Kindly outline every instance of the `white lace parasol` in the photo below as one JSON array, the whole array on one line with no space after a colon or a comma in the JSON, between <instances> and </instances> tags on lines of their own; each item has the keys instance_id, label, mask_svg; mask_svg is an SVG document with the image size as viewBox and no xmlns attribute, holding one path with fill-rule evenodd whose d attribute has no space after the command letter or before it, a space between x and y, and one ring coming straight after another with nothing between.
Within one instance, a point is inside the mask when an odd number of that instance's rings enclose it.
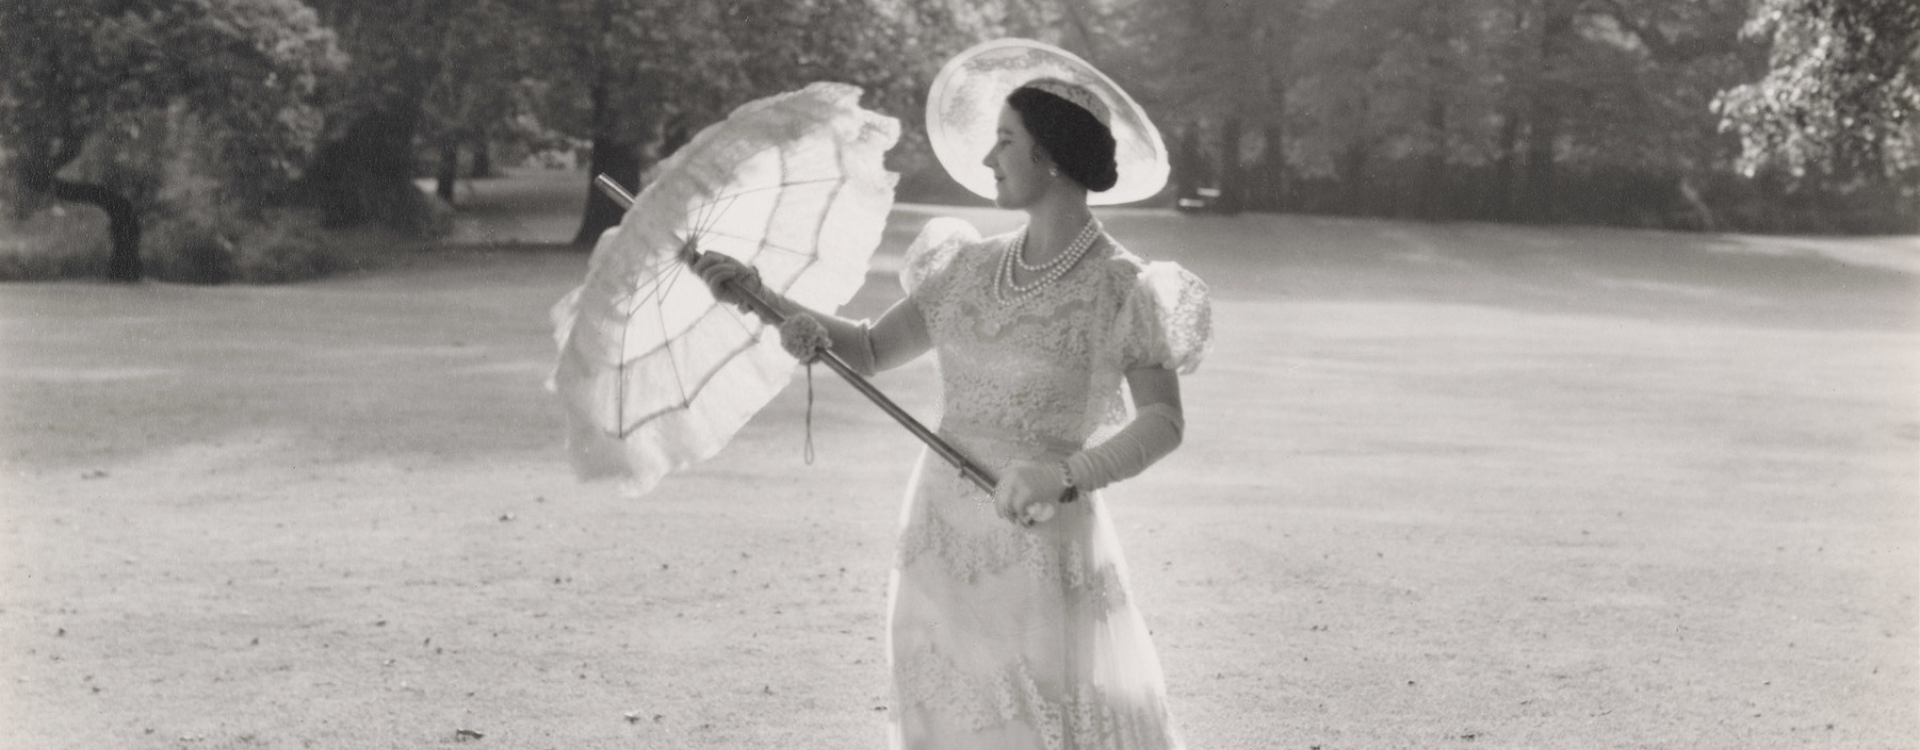
<instances>
[{"instance_id":1,"label":"white lace parasol","mask_svg":"<svg viewBox=\"0 0 1920 750\"><path fill-rule=\"evenodd\" d=\"M585 282L552 308L559 357L549 384L566 406L569 454L582 477L622 477L634 495L651 490L667 473L712 456L790 381L796 360L781 348L777 330L716 300L685 264L689 250L723 252L757 268L766 287L813 309L836 310L860 288L890 209L897 176L883 168L882 157L900 135L898 121L859 107L860 88L818 82L804 89L751 102L704 131L662 164L658 178L639 195L619 226L602 236L593 252Z\"/></svg>"}]
</instances>

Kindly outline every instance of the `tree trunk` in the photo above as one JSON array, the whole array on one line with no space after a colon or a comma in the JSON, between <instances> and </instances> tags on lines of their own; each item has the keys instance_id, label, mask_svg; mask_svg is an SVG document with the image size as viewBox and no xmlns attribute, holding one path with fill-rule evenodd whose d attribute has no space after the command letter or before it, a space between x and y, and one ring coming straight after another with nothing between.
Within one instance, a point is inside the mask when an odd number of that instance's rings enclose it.
<instances>
[{"instance_id":1,"label":"tree trunk","mask_svg":"<svg viewBox=\"0 0 1920 750\"><path fill-rule=\"evenodd\" d=\"M1509 221L1515 218L1516 187L1515 182L1515 165L1519 147L1518 138L1520 119L1516 114L1510 112L1504 115L1498 142L1498 153L1494 167L1494 180L1487 212L1496 220Z\"/></svg>"},{"instance_id":2,"label":"tree trunk","mask_svg":"<svg viewBox=\"0 0 1920 750\"><path fill-rule=\"evenodd\" d=\"M1689 207L1694 211L1699 224L1698 229L1707 232L1715 232L1719 230L1718 223L1712 210L1688 176L1683 175L1678 179L1676 190Z\"/></svg>"},{"instance_id":3,"label":"tree trunk","mask_svg":"<svg viewBox=\"0 0 1920 750\"><path fill-rule=\"evenodd\" d=\"M620 223L625 210L593 186L592 182L598 175L607 174L630 192L637 191L641 164L638 145L619 141L604 135L595 138L592 144L587 189L589 193L581 224L572 242L576 245L590 246L597 242L602 233Z\"/></svg>"},{"instance_id":4,"label":"tree trunk","mask_svg":"<svg viewBox=\"0 0 1920 750\"><path fill-rule=\"evenodd\" d=\"M1246 208L1257 211L1281 211L1285 206L1289 178L1284 147L1284 129L1280 124L1269 123L1262 128L1261 133L1263 147L1259 161L1251 170L1248 180Z\"/></svg>"},{"instance_id":5,"label":"tree trunk","mask_svg":"<svg viewBox=\"0 0 1920 750\"><path fill-rule=\"evenodd\" d=\"M1292 176L1288 161L1288 130L1290 87L1292 82L1294 51L1301 32L1301 4L1292 2L1273 2L1264 11L1255 4L1247 4L1252 13L1249 23L1260 59L1264 89L1263 163L1264 185L1258 200L1267 211L1283 211L1291 206Z\"/></svg>"},{"instance_id":6,"label":"tree trunk","mask_svg":"<svg viewBox=\"0 0 1920 750\"><path fill-rule=\"evenodd\" d=\"M1447 217L1445 176L1446 168L1446 102L1436 94L1430 98L1427 116L1427 127L1432 140L1429 144L1423 167L1420 204L1423 219L1437 221Z\"/></svg>"},{"instance_id":7,"label":"tree trunk","mask_svg":"<svg viewBox=\"0 0 1920 750\"><path fill-rule=\"evenodd\" d=\"M1225 214L1236 214L1244 210L1246 203L1245 169L1240 160L1243 125L1239 114L1230 114L1225 119L1222 131L1220 169L1220 192L1218 211Z\"/></svg>"},{"instance_id":8,"label":"tree trunk","mask_svg":"<svg viewBox=\"0 0 1920 750\"><path fill-rule=\"evenodd\" d=\"M1557 199L1556 150L1562 124L1560 102L1564 87L1563 76L1568 44L1574 32L1573 7L1564 0L1545 0L1540 41L1540 67L1544 74L1533 86L1525 169L1526 218L1537 221L1551 221L1558 213Z\"/></svg>"},{"instance_id":9,"label":"tree trunk","mask_svg":"<svg viewBox=\"0 0 1920 750\"><path fill-rule=\"evenodd\" d=\"M1266 30L1269 61L1267 65L1265 86L1267 111L1263 132L1264 148L1261 169L1263 176L1261 194L1255 199L1264 210L1281 211L1287 207L1289 197L1291 176L1287 164L1287 141L1286 120L1288 112L1288 79L1284 71L1291 55L1292 43L1290 37L1284 37L1280 31L1269 26Z\"/></svg>"},{"instance_id":10,"label":"tree trunk","mask_svg":"<svg viewBox=\"0 0 1920 750\"><path fill-rule=\"evenodd\" d=\"M588 194L581 223L571 244L591 247L606 230L619 224L626 210L601 193L592 183L600 174L609 176L630 192L637 192L642 166L641 145L616 125L622 119L610 109L611 96L605 75L598 75L589 92L594 129L587 182Z\"/></svg>"},{"instance_id":11,"label":"tree trunk","mask_svg":"<svg viewBox=\"0 0 1920 750\"><path fill-rule=\"evenodd\" d=\"M1522 194L1523 218L1534 221L1550 221L1557 212L1556 189L1555 141L1558 137L1558 110L1551 103L1543 102L1535 107L1527 141L1524 186Z\"/></svg>"},{"instance_id":12,"label":"tree trunk","mask_svg":"<svg viewBox=\"0 0 1920 750\"><path fill-rule=\"evenodd\" d=\"M458 176L458 148L455 142L449 140L441 145L436 178L436 195L449 205L453 205L455 200L455 189Z\"/></svg>"},{"instance_id":13,"label":"tree trunk","mask_svg":"<svg viewBox=\"0 0 1920 750\"><path fill-rule=\"evenodd\" d=\"M110 280L129 283L140 281L144 274L140 251L141 226L138 214L130 200L106 187L96 184L76 183L55 179L49 185L51 194L57 199L94 205L103 210L108 216L112 250L109 258L107 276Z\"/></svg>"},{"instance_id":14,"label":"tree trunk","mask_svg":"<svg viewBox=\"0 0 1920 750\"><path fill-rule=\"evenodd\" d=\"M469 176L473 178L486 178L494 176L494 168L491 161L489 140L483 136L475 139L471 145L471 162Z\"/></svg>"},{"instance_id":15,"label":"tree trunk","mask_svg":"<svg viewBox=\"0 0 1920 750\"><path fill-rule=\"evenodd\" d=\"M663 135L656 151L658 160L663 160L672 156L681 148L690 143L694 134L691 128L684 118L674 116L663 129Z\"/></svg>"},{"instance_id":16,"label":"tree trunk","mask_svg":"<svg viewBox=\"0 0 1920 750\"><path fill-rule=\"evenodd\" d=\"M1177 148L1172 159L1172 171L1176 189L1176 200L1196 198L1201 187L1211 187L1212 175L1202 143L1202 125L1198 123L1188 123L1181 128Z\"/></svg>"},{"instance_id":17,"label":"tree trunk","mask_svg":"<svg viewBox=\"0 0 1920 750\"><path fill-rule=\"evenodd\" d=\"M1351 214L1366 215L1372 211L1368 201L1367 167L1369 160L1368 145L1361 141L1355 140L1344 148L1341 154L1339 175L1345 186L1344 211Z\"/></svg>"},{"instance_id":18,"label":"tree trunk","mask_svg":"<svg viewBox=\"0 0 1920 750\"><path fill-rule=\"evenodd\" d=\"M427 227L428 211L426 199L414 185L412 143L420 114L418 102L397 101L365 116L351 126L340 140L321 146L302 190L308 201L319 206L327 225L342 226L377 223L408 231L421 231Z\"/></svg>"}]
</instances>

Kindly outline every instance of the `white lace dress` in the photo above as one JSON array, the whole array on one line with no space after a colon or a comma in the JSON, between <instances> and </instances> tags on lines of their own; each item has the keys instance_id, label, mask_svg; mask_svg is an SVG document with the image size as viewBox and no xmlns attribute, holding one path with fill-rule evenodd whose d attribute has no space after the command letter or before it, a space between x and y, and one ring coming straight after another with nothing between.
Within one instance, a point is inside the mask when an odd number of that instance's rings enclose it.
<instances>
[{"instance_id":1,"label":"white lace dress","mask_svg":"<svg viewBox=\"0 0 1920 750\"><path fill-rule=\"evenodd\" d=\"M1129 598L1125 564L1098 492L1062 507L1052 520L1028 529L998 518L988 497L937 457L923 454L909 486L891 591L889 645L894 683L893 747L906 749L1115 750L1179 748L1167 709L1161 669L1142 618ZM1014 458L1057 459L1106 438L1132 418L1123 380L1127 369L1159 365L1185 373L1196 367L1211 338L1206 288L1199 279L1172 263L1147 263L1104 238L1073 271L1034 298L1004 305L991 294L996 265L1011 236L980 239L971 226L954 219L935 219L910 248L901 281L926 324L944 386L939 434L988 470L998 473Z\"/></svg>"}]
</instances>

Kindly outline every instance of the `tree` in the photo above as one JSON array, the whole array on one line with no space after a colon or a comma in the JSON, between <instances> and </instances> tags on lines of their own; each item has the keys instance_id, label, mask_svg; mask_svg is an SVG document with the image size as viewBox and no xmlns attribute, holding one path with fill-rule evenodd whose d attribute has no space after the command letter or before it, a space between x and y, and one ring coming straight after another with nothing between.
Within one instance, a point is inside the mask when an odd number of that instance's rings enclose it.
<instances>
[{"instance_id":1,"label":"tree","mask_svg":"<svg viewBox=\"0 0 1920 750\"><path fill-rule=\"evenodd\" d=\"M1295 64L1299 70L1290 101L1289 119L1297 121L1291 144L1300 157L1302 172L1332 177L1334 190L1322 191L1317 207L1360 212L1406 213L1431 218L1438 217L1451 171L1480 139L1490 85L1474 64L1485 40L1476 34L1482 2L1426 0L1349 0L1321 4L1302 20L1310 25L1298 46Z\"/></svg>"},{"instance_id":2,"label":"tree","mask_svg":"<svg viewBox=\"0 0 1920 750\"><path fill-rule=\"evenodd\" d=\"M1563 210L1579 218L1611 217L1617 220L1708 228L1718 225L1713 213L1697 200L1697 184L1730 174L1734 153L1732 141L1720 134L1710 106L1714 93L1738 78L1749 60L1737 37L1746 9L1745 0L1695 0L1683 4L1654 0L1609 0L1585 4L1578 22L1582 41L1576 60L1583 72L1585 95L1566 122L1569 141L1574 146L1567 160L1581 173L1576 188L1588 197L1580 201L1565 200L1569 191L1562 191Z\"/></svg>"},{"instance_id":3,"label":"tree","mask_svg":"<svg viewBox=\"0 0 1920 750\"><path fill-rule=\"evenodd\" d=\"M1427 218L1472 217L1544 220L1628 216L1659 198L1644 186L1673 172L1712 166L1722 155L1702 98L1729 73L1738 5L1728 0L1701 0L1680 4L1628 0L1327 0L1316 10L1301 48L1294 109L1301 125L1295 143L1305 168L1334 174L1344 210Z\"/></svg>"},{"instance_id":4,"label":"tree","mask_svg":"<svg viewBox=\"0 0 1920 750\"><path fill-rule=\"evenodd\" d=\"M509 131L505 126L526 109L522 88L529 69L527 58L528 36L515 32L522 26L506 0L473 0L450 9L438 28L437 51L432 65L433 73L422 102L421 139L438 160L436 194L449 205L454 202L460 150L464 146L472 154L476 173L486 172L485 158L490 137Z\"/></svg>"},{"instance_id":5,"label":"tree","mask_svg":"<svg viewBox=\"0 0 1920 750\"><path fill-rule=\"evenodd\" d=\"M319 207L326 223L337 226L376 223L408 231L425 231L430 225L431 205L412 182L415 172L414 148L425 121L427 96L442 75L443 56L449 45L461 42L449 37L450 19L466 3L461 0L384 0L375 3L352 0L308 0L340 38L339 44L352 59L352 67L325 87L326 131L301 186L301 201Z\"/></svg>"},{"instance_id":6,"label":"tree","mask_svg":"<svg viewBox=\"0 0 1920 750\"><path fill-rule=\"evenodd\" d=\"M772 0L685 3L660 0L563 0L542 7L538 69L552 71L541 78L541 119L559 131L591 142L588 200L574 243L591 244L624 213L590 185L593 175L606 174L635 189L643 172L705 125L746 101L827 78L865 87L882 108L918 112L919 92L931 75L924 51L912 49L912 41L930 35L942 9L942 0L817 0L807 3Z\"/></svg>"},{"instance_id":7,"label":"tree","mask_svg":"<svg viewBox=\"0 0 1920 750\"><path fill-rule=\"evenodd\" d=\"M1145 59L1148 70L1120 83L1138 83L1143 104L1155 111L1185 113L1184 123L1164 122L1170 129L1186 132L1211 131L1218 135L1213 148L1218 166L1210 170L1221 192L1215 209L1233 213L1245 207L1278 208L1286 201L1292 171L1287 157L1295 137L1293 98L1302 76L1296 57L1313 3L1301 0L1248 3L1231 0L1156 0L1141 5L1131 26L1116 27L1119 32L1137 35L1134 44L1108 43L1121 51L1108 57ZM1251 169L1241 160L1250 135L1259 135L1260 159ZM1196 165L1182 165L1181 170L1190 174Z\"/></svg>"},{"instance_id":8,"label":"tree","mask_svg":"<svg viewBox=\"0 0 1920 750\"><path fill-rule=\"evenodd\" d=\"M604 173L634 191L642 173L659 156L646 151L714 107L708 72L716 69L727 53L716 33L721 9L716 3L675 4L657 0L561 0L537 9L526 9L522 18L537 29L531 54L540 75L537 103L540 120L556 130L590 143L589 172L582 185L588 196L574 244L592 244L605 229L617 224L624 211L592 187L593 177Z\"/></svg>"},{"instance_id":9,"label":"tree","mask_svg":"<svg viewBox=\"0 0 1920 750\"><path fill-rule=\"evenodd\" d=\"M86 152L103 152L109 161L146 125L162 120L169 108L183 108L220 142L222 178L247 187L233 196L260 205L298 176L319 129L319 116L309 100L322 78L345 64L332 37L310 10L295 0L11 0L0 4L0 135L11 152L6 171L26 192L98 206L108 215L112 245L107 274L116 281L138 281L142 276L139 208L120 185L69 168Z\"/></svg>"},{"instance_id":10,"label":"tree","mask_svg":"<svg viewBox=\"0 0 1920 750\"><path fill-rule=\"evenodd\" d=\"M1781 226L1766 202L1782 197L1765 184L1742 179L1734 168L1745 139L1749 175L1763 157L1784 165L1844 164L1847 172L1907 173L1909 194L1920 189L1920 111L1915 33L1920 7L1909 0L1760 0L1760 14L1747 21L1750 0L1137 0L1139 21L1102 43L1116 58L1145 61L1143 100L1174 133L1198 129L1228 206L1298 209L1415 217L1719 226L1715 202L1752 222ZM1743 22L1749 37L1772 36L1775 73L1759 83L1731 88L1764 72L1752 46L1740 43ZM1102 0L1056 1L1067 10ZM1863 222L1877 208L1854 201Z\"/></svg>"},{"instance_id":11,"label":"tree","mask_svg":"<svg viewBox=\"0 0 1920 750\"><path fill-rule=\"evenodd\" d=\"M1844 178L1893 179L1920 169L1920 5L1908 0L1758 0L1742 35L1770 43L1769 69L1761 79L1726 89L1712 102L1725 130L1738 134L1743 148L1739 168L1750 175L1767 166L1781 166L1797 177L1813 170Z\"/></svg>"}]
</instances>

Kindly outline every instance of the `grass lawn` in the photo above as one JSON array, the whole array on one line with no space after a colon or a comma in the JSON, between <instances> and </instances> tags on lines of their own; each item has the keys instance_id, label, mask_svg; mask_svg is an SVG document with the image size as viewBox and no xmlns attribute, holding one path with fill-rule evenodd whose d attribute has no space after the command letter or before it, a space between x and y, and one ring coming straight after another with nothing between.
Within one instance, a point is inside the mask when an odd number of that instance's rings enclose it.
<instances>
[{"instance_id":1,"label":"grass lawn","mask_svg":"<svg viewBox=\"0 0 1920 750\"><path fill-rule=\"evenodd\" d=\"M1214 286L1217 345L1199 373L1185 380L1188 442L1175 456L1109 495L1140 603L1154 630L1188 745L1198 748L1912 748L1920 720L1920 238L1775 238L1267 216L1224 218L1122 210L1107 215L1110 231L1141 254L1183 262ZM562 215L466 225L459 245L377 272L280 287L117 286L93 283L0 284L0 748L882 748L888 688L881 634L899 497L917 445L823 369L815 375L814 465L802 463L802 377L715 459L636 501L569 475L557 409L541 386L553 352L545 309L585 273L583 253L510 242L573 229ZM881 376L876 383L930 421L937 383L925 361ZM902 206L881 253L894 256L936 208ZM849 308L872 316L899 294L880 272ZM1011 228L1014 217L965 208L984 229Z\"/></svg>"}]
</instances>

